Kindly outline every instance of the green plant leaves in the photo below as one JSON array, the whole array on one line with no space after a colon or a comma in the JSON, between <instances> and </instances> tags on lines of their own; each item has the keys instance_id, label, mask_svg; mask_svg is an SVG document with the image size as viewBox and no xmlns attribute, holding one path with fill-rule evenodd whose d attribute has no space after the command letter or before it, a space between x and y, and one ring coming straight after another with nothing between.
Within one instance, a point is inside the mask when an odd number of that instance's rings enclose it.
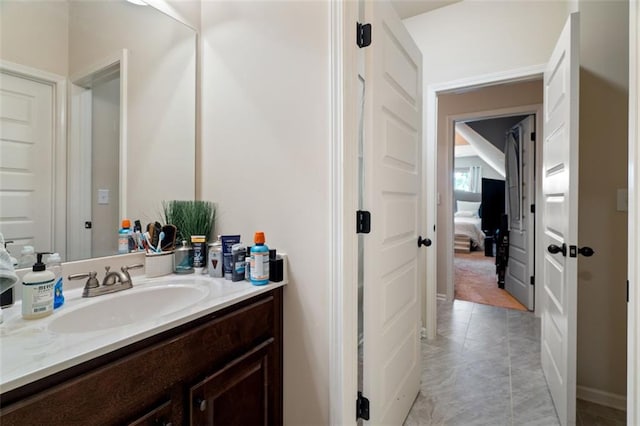
<instances>
[{"instance_id":1,"label":"green plant leaves","mask_svg":"<svg viewBox=\"0 0 640 426\"><path fill-rule=\"evenodd\" d=\"M216 214L216 208L214 202L199 200L171 200L162 202L165 223L177 226L177 241L185 240L190 243L192 235L204 235L207 239L207 241L211 241L211 235L214 229Z\"/></svg>"}]
</instances>

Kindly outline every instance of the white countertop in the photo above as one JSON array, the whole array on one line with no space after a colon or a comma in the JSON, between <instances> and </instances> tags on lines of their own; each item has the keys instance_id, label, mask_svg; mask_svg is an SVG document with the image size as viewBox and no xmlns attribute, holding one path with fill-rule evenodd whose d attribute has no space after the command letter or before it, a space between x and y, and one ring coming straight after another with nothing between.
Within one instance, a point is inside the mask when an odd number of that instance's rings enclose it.
<instances>
[{"instance_id":1,"label":"white countertop","mask_svg":"<svg viewBox=\"0 0 640 426\"><path fill-rule=\"evenodd\" d=\"M65 292L65 304L47 317L35 320L22 320L20 301L10 308L3 310L4 323L0 325L0 393L6 392L126 346L235 304L242 301L285 285L286 281L259 286L254 286L246 281L234 282L219 278L211 278L205 275L170 275L158 278L133 277L133 288L115 293L89 298L81 298L82 289L73 289ZM61 333L52 331L49 326L52 322L68 313L112 298L123 297L129 292L143 291L157 286L177 285L196 286L202 289L206 296L193 304L159 316L136 321L130 324L88 332Z\"/></svg>"}]
</instances>

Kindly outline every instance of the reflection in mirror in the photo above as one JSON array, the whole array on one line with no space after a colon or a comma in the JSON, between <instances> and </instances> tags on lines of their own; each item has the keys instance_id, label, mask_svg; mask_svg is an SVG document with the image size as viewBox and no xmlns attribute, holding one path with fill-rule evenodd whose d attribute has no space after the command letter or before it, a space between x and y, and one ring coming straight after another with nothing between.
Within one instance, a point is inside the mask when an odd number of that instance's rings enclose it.
<instances>
[{"instance_id":1,"label":"reflection in mirror","mask_svg":"<svg viewBox=\"0 0 640 426\"><path fill-rule=\"evenodd\" d=\"M0 232L16 243L8 248L17 257L22 245L34 245L38 251L58 251L66 261L116 254L118 229L122 218L139 219L143 224L160 219L161 201L169 199L193 199L195 194L195 93L196 31L149 6L138 6L123 0L87 1L47 1L3 0L0 4L0 95Z\"/></svg>"}]
</instances>

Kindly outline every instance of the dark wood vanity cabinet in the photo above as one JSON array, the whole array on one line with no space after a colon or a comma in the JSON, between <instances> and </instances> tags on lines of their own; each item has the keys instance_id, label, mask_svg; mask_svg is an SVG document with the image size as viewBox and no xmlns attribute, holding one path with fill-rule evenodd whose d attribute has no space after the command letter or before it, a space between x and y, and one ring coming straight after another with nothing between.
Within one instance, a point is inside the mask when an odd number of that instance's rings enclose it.
<instances>
[{"instance_id":1,"label":"dark wood vanity cabinet","mask_svg":"<svg viewBox=\"0 0 640 426\"><path fill-rule=\"evenodd\" d=\"M215 313L14 390L0 395L0 424L7 425L183 425L282 425L282 287Z\"/></svg>"}]
</instances>

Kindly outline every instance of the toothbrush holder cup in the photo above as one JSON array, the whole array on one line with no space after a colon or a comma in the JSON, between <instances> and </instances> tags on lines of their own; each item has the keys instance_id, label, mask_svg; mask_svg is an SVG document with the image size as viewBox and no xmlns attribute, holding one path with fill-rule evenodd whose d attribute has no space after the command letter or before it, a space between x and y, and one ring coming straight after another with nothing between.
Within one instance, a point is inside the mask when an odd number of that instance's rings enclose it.
<instances>
[{"instance_id":1,"label":"toothbrush holder cup","mask_svg":"<svg viewBox=\"0 0 640 426\"><path fill-rule=\"evenodd\" d=\"M148 277L158 277L170 274L174 272L174 251L166 251L168 252L152 253L147 253L145 257L145 275Z\"/></svg>"}]
</instances>

